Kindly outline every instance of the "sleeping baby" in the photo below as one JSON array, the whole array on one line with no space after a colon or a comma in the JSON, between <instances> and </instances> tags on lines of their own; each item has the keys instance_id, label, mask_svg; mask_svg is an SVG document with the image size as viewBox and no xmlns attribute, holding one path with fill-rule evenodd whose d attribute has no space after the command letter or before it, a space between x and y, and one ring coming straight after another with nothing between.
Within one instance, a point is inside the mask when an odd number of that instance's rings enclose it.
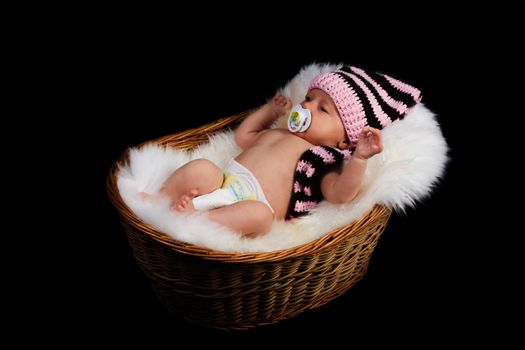
<instances>
[{"instance_id":1,"label":"sleeping baby","mask_svg":"<svg viewBox=\"0 0 525 350\"><path fill-rule=\"evenodd\" d=\"M177 169L162 185L159 194L169 199L171 210L187 214L202 212L210 219L242 235L253 236L269 232L274 220L291 220L308 213L323 199L336 204L349 203L355 199L360 190L369 158L381 152L383 148L380 130L406 114L421 98L420 90L383 74L365 71L356 67L344 66L333 72L320 74L311 81L304 101L292 107L292 102L279 92L267 103L246 117L235 131L235 140L242 152L223 170L207 159L194 160ZM271 127L275 120L289 112L287 129Z\"/></svg>"}]
</instances>

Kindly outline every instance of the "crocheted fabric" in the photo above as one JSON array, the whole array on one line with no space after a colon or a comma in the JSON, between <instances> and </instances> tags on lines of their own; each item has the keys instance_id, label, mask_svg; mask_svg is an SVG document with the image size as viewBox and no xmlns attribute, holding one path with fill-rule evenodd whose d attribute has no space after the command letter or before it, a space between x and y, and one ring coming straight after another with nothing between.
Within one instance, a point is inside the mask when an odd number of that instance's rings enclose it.
<instances>
[{"instance_id":1,"label":"crocheted fabric","mask_svg":"<svg viewBox=\"0 0 525 350\"><path fill-rule=\"evenodd\" d=\"M351 145L351 150L356 146L361 129L367 125L378 129L382 129L398 119L402 119L414 105L421 101L422 96L420 91L416 88L387 75L363 70L359 68L350 66L345 66L333 72L320 74L311 81L308 90L316 88L324 91L331 97L338 111Z\"/></svg>"},{"instance_id":2,"label":"crocheted fabric","mask_svg":"<svg viewBox=\"0 0 525 350\"><path fill-rule=\"evenodd\" d=\"M341 150L327 146L316 146L304 152L301 156L297 164L294 176L294 180L291 197L285 220L288 220L308 214L308 212L315 208L320 201L324 199L321 189L321 179L329 172L340 169L344 160L349 158L350 152Z\"/></svg>"}]
</instances>

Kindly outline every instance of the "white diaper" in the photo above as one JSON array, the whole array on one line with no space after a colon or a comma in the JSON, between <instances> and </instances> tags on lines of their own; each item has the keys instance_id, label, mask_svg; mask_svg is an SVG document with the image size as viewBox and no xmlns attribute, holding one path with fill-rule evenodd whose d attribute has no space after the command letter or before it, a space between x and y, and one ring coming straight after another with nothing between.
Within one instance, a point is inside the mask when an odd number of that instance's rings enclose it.
<instances>
[{"instance_id":1,"label":"white diaper","mask_svg":"<svg viewBox=\"0 0 525 350\"><path fill-rule=\"evenodd\" d=\"M232 159L224 172L224 178L223 185L218 189L208 194L197 197L193 199L193 204L196 210L204 211L221 207L245 200L257 200L266 204L274 214L273 209L266 198L262 189L256 177L245 167L233 159Z\"/></svg>"}]
</instances>

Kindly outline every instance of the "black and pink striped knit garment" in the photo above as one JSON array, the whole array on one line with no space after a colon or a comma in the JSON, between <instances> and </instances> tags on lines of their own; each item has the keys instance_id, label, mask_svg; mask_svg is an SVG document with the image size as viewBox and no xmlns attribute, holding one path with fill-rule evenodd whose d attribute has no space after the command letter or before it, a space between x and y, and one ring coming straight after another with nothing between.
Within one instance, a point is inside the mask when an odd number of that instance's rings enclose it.
<instances>
[{"instance_id":1,"label":"black and pink striped knit garment","mask_svg":"<svg viewBox=\"0 0 525 350\"><path fill-rule=\"evenodd\" d=\"M317 146L308 150L302 154L297 165L294 176L294 180L291 197L287 213L285 217L288 220L307 214L310 210L314 209L320 201L324 199L321 190L321 179L329 172L340 169L343 163L343 160L348 158L350 152L341 150L327 146Z\"/></svg>"}]
</instances>

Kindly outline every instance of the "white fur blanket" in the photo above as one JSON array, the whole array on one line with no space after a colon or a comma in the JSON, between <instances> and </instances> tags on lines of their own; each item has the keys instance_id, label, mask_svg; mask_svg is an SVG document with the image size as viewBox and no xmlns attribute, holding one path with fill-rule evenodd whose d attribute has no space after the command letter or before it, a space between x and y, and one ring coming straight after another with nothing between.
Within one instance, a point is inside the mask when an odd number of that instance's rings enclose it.
<instances>
[{"instance_id":1,"label":"white fur blanket","mask_svg":"<svg viewBox=\"0 0 525 350\"><path fill-rule=\"evenodd\" d=\"M414 206L416 202L429 194L443 173L447 160L448 147L433 113L421 104L417 104L403 120L397 121L383 130L384 151L369 160L364 186L358 197L349 205L334 205L324 201L310 215L303 217L292 223L276 221L269 233L252 239L244 238L208 220L202 215L187 216L169 211L167 201L158 200L144 201L138 192L157 193L164 181L174 170L192 159L207 158L222 167L240 152L233 139L233 132L229 130L211 137L209 142L190 152L151 145L140 149L131 149L129 164L119 169L118 188L124 201L145 222L181 241L224 251L251 252L285 249L317 239L324 234L358 219L376 204L382 204L395 210L402 211L408 206ZM313 64L303 68L282 90L295 104L303 100L310 80L321 72L334 71L339 65L323 64ZM285 122L284 118L276 124L283 127Z\"/></svg>"}]
</instances>

